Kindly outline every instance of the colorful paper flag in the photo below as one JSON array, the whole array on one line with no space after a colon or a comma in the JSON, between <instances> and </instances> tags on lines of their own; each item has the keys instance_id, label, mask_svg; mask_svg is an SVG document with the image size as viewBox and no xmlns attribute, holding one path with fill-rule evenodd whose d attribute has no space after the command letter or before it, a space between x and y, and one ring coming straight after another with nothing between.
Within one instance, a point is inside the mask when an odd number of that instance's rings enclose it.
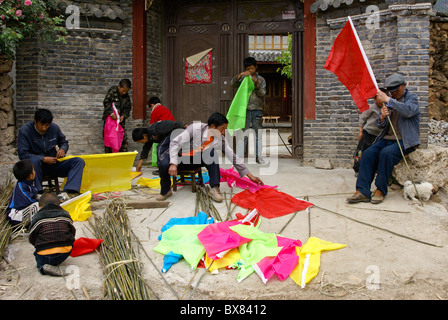
<instances>
[{"instance_id":1,"label":"colorful paper flag","mask_svg":"<svg viewBox=\"0 0 448 320\"><path fill-rule=\"evenodd\" d=\"M360 112L370 109L367 100L375 96L378 90L378 86L371 67L350 17L348 17L348 20L334 42L324 67L325 69L330 71L337 75L339 80L349 91Z\"/></svg>"},{"instance_id":2,"label":"colorful paper flag","mask_svg":"<svg viewBox=\"0 0 448 320\"><path fill-rule=\"evenodd\" d=\"M230 134L233 134L234 131L245 128L246 118L246 111L248 102L251 94L254 89L254 84L250 76L246 76L243 80L238 89L233 99L227 114L228 124L227 129Z\"/></svg>"}]
</instances>

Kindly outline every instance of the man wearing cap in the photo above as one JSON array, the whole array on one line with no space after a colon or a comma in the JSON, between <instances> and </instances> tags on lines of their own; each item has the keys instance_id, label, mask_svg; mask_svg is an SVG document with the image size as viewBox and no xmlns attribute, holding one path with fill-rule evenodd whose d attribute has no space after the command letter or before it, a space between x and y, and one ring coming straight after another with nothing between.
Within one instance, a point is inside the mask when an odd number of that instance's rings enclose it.
<instances>
[{"instance_id":1,"label":"man wearing cap","mask_svg":"<svg viewBox=\"0 0 448 320\"><path fill-rule=\"evenodd\" d=\"M360 166L359 172L356 183L356 193L347 199L347 203L370 202L376 204L381 203L387 194L388 188L388 181L392 174L393 168L402 160L402 155L397 142L397 137L405 156L416 149L420 144L419 136L420 124L420 112L417 95L411 92L407 89L405 80L402 75L395 73L387 78L385 82L385 86L390 93L391 97L381 91L377 91L377 99L384 103L380 113L377 118L377 124L382 130L371 147L365 150L362 156ZM375 176L375 172L377 175L375 181L376 190L372 194L370 188ZM393 130L390 124L392 122Z\"/></svg>"}]
</instances>

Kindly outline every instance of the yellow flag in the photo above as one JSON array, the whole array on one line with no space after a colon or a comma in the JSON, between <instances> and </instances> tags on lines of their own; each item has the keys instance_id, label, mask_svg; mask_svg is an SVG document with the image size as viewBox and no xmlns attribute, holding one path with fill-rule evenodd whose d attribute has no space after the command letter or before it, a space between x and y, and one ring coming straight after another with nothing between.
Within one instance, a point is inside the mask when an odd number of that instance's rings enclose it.
<instances>
[{"instance_id":1,"label":"yellow flag","mask_svg":"<svg viewBox=\"0 0 448 320\"><path fill-rule=\"evenodd\" d=\"M327 241L314 237L310 237L305 244L301 247L296 247L296 251L299 256L299 263L290 275L291 278L299 285L304 288L306 284L314 278L318 274L320 265L320 256L322 251L326 251L340 249L347 246L344 244L334 243Z\"/></svg>"},{"instance_id":2,"label":"yellow flag","mask_svg":"<svg viewBox=\"0 0 448 320\"><path fill-rule=\"evenodd\" d=\"M90 206L91 194L90 190L61 204L61 207L69 213L73 221L84 221L88 219L92 214L91 208Z\"/></svg>"}]
</instances>

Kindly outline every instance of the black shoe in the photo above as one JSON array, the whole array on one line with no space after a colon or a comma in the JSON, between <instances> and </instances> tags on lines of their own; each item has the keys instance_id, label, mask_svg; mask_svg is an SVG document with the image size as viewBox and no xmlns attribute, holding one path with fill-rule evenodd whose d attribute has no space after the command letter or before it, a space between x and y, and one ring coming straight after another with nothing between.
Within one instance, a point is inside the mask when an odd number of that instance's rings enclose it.
<instances>
[{"instance_id":1,"label":"black shoe","mask_svg":"<svg viewBox=\"0 0 448 320\"><path fill-rule=\"evenodd\" d=\"M160 176L159 175L159 170L156 170L151 173L154 175Z\"/></svg>"}]
</instances>

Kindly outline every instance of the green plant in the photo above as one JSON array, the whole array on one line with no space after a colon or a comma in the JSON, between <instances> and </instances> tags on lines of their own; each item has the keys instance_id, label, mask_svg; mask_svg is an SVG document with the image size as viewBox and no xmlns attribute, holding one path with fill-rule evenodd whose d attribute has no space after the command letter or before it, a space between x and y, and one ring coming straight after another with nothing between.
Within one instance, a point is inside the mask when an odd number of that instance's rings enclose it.
<instances>
[{"instance_id":1,"label":"green plant","mask_svg":"<svg viewBox=\"0 0 448 320\"><path fill-rule=\"evenodd\" d=\"M282 51L280 56L275 58L275 61L280 63L284 66L282 68L278 68L276 72L281 72L281 75L285 75L288 79L292 79L292 34L288 34L288 39L287 37L288 45L288 49Z\"/></svg>"},{"instance_id":2,"label":"green plant","mask_svg":"<svg viewBox=\"0 0 448 320\"><path fill-rule=\"evenodd\" d=\"M64 20L62 16L53 15L56 10L56 6L54 0L45 1L41 0L0 0L0 53L5 54L8 58L13 59L17 49L23 39L37 33L38 37L43 41L48 40L65 42L66 28L62 26Z\"/></svg>"}]
</instances>

